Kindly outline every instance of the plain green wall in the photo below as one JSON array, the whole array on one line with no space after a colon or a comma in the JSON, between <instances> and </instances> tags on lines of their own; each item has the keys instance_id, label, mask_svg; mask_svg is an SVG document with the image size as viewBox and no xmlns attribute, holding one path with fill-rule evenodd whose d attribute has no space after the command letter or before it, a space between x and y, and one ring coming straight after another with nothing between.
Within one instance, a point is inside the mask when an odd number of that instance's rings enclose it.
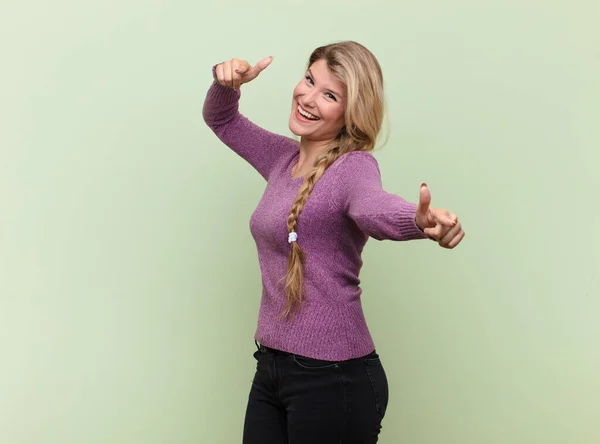
<instances>
[{"instance_id":1,"label":"plain green wall","mask_svg":"<svg viewBox=\"0 0 600 444\"><path fill-rule=\"evenodd\" d=\"M0 12L0 383L0 444L183 444L240 442L245 405L255 364L253 338L261 291L260 271L248 221L266 185L259 174L215 138L202 121L201 110L214 64L236 56L254 62L273 54L275 62L253 83L243 87L242 112L261 126L286 134L291 95L312 49L322 44L352 38L373 50L384 68L391 123L390 141L378 154L385 188L415 202L421 181L429 183L434 204L458 213L468 234L458 249L448 251L427 240L404 243L369 241L364 254L363 297L367 319L388 373L392 395L380 442L414 444L600 444L600 211L598 207L600 149L600 6L594 1L392 1L218 2L113 0L89 2L39 1L3 2Z\"/></svg>"}]
</instances>

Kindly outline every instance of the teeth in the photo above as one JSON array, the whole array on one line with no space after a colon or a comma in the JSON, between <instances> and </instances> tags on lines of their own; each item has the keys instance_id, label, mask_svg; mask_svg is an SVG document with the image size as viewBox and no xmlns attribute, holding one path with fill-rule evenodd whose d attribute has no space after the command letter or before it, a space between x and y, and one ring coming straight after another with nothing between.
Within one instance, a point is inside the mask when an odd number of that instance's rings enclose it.
<instances>
[{"instance_id":1,"label":"teeth","mask_svg":"<svg viewBox=\"0 0 600 444\"><path fill-rule=\"evenodd\" d=\"M314 120L318 120L319 118L303 110L299 104L298 106L298 110L300 114L309 119Z\"/></svg>"}]
</instances>

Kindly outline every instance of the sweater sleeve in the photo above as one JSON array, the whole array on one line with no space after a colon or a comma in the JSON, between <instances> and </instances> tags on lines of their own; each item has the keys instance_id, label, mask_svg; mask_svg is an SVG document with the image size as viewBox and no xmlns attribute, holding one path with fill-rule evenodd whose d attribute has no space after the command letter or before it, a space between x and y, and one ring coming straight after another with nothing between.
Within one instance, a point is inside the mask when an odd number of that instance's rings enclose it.
<instances>
[{"instance_id":1,"label":"sweater sleeve","mask_svg":"<svg viewBox=\"0 0 600 444\"><path fill-rule=\"evenodd\" d=\"M416 225L415 217L416 213L416 204L408 202L401 197L383 190L378 162L372 154L364 152L353 152L346 155L340 164L338 173L337 188L341 192L339 202L348 217L352 219L363 232L378 240L389 240L402 241L427 238L426 234Z\"/></svg>"},{"instance_id":2,"label":"sweater sleeve","mask_svg":"<svg viewBox=\"0 0 600 444\"><path fill-rule=\"evenodd\" d=\"M281 157L298 149L297 143L294 139L273 133L253 123L239 112L239 100L242 92L220 84L216 80L216 64L212 70L214 81L207 93L203 108L203 117L205 122L218 138L240 156L248 162L267 180L271 172Z\"/></svg>"}]
</instances>

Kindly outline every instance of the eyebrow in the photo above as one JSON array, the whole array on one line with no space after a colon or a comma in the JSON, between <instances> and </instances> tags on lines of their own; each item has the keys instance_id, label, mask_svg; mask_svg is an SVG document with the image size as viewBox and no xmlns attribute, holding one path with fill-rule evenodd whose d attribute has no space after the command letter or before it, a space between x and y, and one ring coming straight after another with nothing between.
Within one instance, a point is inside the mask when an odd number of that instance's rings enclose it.
<instances>
[{"instance_id":1,"label":"eyebrow","mask_svg":"<svg viewBox=\"0 0 600 444\"><path fill-rule=\"evenodd\" d=\"M343 96L335 91L330 89L327 90L329 91L335 95L341 98L343 98ZM312 72L309 67L308 71L313 79L314 79L314 76Z\"/></svg>"}]
</instances>

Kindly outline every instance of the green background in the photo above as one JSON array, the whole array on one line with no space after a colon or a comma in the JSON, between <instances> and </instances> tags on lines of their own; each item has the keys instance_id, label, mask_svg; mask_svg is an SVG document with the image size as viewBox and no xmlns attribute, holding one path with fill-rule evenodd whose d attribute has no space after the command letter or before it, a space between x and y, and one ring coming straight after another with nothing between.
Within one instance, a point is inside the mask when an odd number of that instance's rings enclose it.
<instances>
[{"instance_id":1,"label":"green background","mask_svg":"<svg viewBox=\"0 0 600 444\"><path fill-rule=\"evenodd\" d=\"M240 442L245 406L255 365L253 338L261 291L260 269L248 222L266 184L250 166L217 140L202 120L201 110L214 64L237 56L253 63L272 54L275 61L256 81L243 87L241 111L261 126L286 135L292 92L314 47L347 38L363 43L377 55L384 70L391 128L389 143L378 154L385 189L416 202L421 181L429 183L435 205L458 213L468 236L456 250L446 250L427 240L404 243L368 241L362 278L365 314L389 376L391 398L382 433L382 443L433 444L596 444L600 442L600 211L598 205L600 151L600 5L594 1L391 1L219 2L113 0L88 2L4 1L0 11L0 152L0 444L176 444Z\"/></svg>"}]
</instances>

